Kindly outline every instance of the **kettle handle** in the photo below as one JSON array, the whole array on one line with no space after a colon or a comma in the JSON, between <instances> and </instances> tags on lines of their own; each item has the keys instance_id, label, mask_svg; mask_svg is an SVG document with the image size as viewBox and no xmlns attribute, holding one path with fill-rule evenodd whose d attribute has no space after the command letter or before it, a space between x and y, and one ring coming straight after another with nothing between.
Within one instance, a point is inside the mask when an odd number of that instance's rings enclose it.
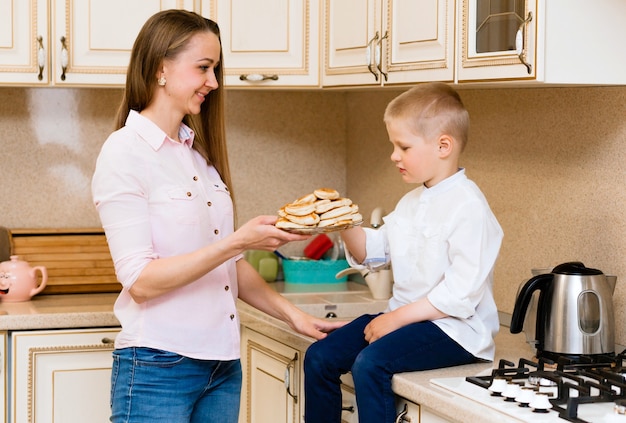
<instances>
[{"instance_id":1,"label":"kettle handle","mask_svg":"<svg viewBox=\"0 0 626 423\"><path fill-rule=\"evenodd\" d=\"M553 274L543 274L535 276L526 282L520 291L515 303L510 326L510 332L514 334L521 332L526 314L526 312L533 294L535 290L544 290L551 282L553 278Z\"/></svg>"}]
</instances>

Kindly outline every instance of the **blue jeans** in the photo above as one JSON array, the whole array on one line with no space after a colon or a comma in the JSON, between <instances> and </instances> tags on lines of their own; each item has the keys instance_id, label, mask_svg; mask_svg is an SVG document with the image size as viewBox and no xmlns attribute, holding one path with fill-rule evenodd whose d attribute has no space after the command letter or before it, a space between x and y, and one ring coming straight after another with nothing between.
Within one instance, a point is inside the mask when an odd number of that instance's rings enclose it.
<instances>
[{"instance_id":1,"label":"blue jeans","mask_svg":"<svg viewBox=\"0 0 626 423\"><path fill-rule=\"evenodd\" d=\"M126 348L113 351L113 365L111 379L111 422L118 423L237 423L238 419L241 384L241 366L239 360L226 361L198 360L184 357L174 353L148 348Z\"/></svg>"},{"instance_id":2,"label":"blue jeans","mask_svg":"<svg viewBox=\"0 0 626 423\"><path fill-rule=\"evenodd\" d=\"M378 315L363 315L343 327L332 332L324 339L316 342L309 347L304 358L305 414L305 423L340 423L342 402L340 386L340 376L351 371L355 386L356 399L360 423L394 423L396 416L394 397L391 381L393 374L408 371L426 370L470 363L476 361L475 357L450 338L432 322L428 321L407 325L369 344L364 338L364 328Z\"/></svg>"}]
</instances>

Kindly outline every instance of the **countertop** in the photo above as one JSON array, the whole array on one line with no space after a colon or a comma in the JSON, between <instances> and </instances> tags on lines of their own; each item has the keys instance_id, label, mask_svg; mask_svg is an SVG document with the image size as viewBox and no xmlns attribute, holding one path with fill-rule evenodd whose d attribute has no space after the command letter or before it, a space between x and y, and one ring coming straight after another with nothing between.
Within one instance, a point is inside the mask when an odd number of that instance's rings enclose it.
<instances>
[{"instance_id":1,"label":"countertop","mask_svg":"<svg viewBox=\"0 0 626 423\"><path fill-rule=\"evenodd\" d=\"M19 330L105 327L119 327L119 323L113 312L113 305L118 294L77 294L55 295L41 295L33 297L30 301L20 302L2 302L0 296L0 330Z\"/></svg>"},{"instance_id":2,"label":"countertop","mask_svg":"<svg viewBox=\"0 0 626 423\"><path fill-rule=\"evenodd\" d=\"M0 330L58 329L63 328L115 327L120 326L113 313L113 305L118 294L74 294L70 295L44 295L34 297L31 301L16 303L0 302ZM411 401L422 405L450 420L458 422L497 421L506 423L518 421L433 385L429 382L431 378L458 377L481 374L493 367L495 363L482 363L428 371L396 374L393 379L393 389L399 395ZM317 315L332 311L340 318L348 318L362 313L365 309L382 310L386 302L373 300L366 289L356 284L350 284L343 287L341 292L306 293L290 291L277 283L274 287L302 309ZM313 339L294 332L284 323L239 301L238 308L242 324L302 351L312 343ZM526 342L523 334L511 335L507 327L503 326L496 338L496 361L502 358L515 362L521 357L532 357L533 351Z\"/></svg>"}]
</instances>

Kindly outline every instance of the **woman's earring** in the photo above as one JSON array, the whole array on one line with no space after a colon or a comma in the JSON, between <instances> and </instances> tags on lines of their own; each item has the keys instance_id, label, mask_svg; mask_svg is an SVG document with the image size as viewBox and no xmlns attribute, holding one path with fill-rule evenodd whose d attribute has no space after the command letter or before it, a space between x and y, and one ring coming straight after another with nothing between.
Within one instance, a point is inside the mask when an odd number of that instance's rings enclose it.
<instances>
[{"instance_id":1,"label":"woman's earring","mask_svg":"<svg viewBox=\"0 0 626 423\"><path fill-rule=\"evenodd\" d=\"M158 80L158 82L157 80L159 86L165 86L166 84L166 80L164 76L162 75L161 75Z\"/></svg>"}]
</instances>

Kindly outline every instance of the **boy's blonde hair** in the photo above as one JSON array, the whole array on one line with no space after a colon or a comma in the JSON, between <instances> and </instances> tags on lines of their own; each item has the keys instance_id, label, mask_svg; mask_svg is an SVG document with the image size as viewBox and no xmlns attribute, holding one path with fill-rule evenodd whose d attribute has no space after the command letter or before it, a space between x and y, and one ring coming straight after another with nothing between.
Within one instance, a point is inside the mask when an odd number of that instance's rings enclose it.
<instances>
[{"instance_id":1,"label":"boy's blonde hair","mask_svg":"<svg viewBox=\"0 0 626 423\"><path fill-rule=\"evenodd\" d=\"M445 83L433 82L418 85L403 93L389 103L384 114L384 122L388 123L391 119L405 119L414 133L428 140L436 140L440 136L445 134L455 139L462 151L467 143L469 127L469 115L456 91Z\"/></svg>"}]
</instances>

